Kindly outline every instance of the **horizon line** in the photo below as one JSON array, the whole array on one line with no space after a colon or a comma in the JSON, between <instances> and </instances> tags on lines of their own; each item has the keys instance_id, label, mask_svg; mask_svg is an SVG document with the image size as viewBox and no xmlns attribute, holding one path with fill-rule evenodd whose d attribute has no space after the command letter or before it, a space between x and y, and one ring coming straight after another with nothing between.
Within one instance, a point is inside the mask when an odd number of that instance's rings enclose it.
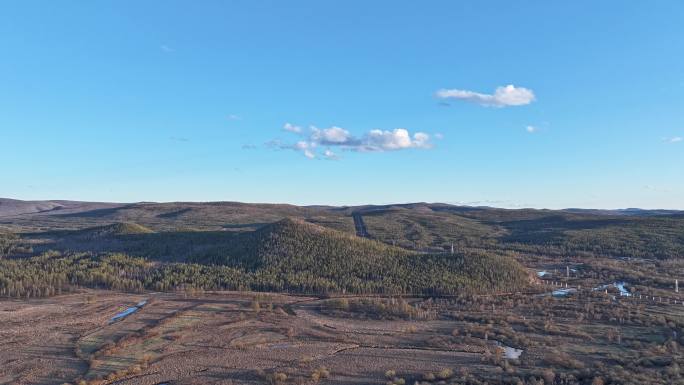
<instances>
[{"instance_id":1,"label":"horizon line","mask_svg":"<svg viewBox=\"0 0 684 385\"><path fill-rule=\"evenodd\" d=\"M425 205L444 205L456 207L483 208L510 210L571 211L572 210L595 211L632 211L636 210L647 211L665 211L684 212L684 209L670 208L623 207L607 208L590 208L578 206L558 208L538 207L525 205L513 206L498 206L494 204L475 204L478 202L440 201L431 202L423 201L389 202L381 203L345 204L329 204L325 203L303 204L287 202L269 202L226 200L182 200L160 201L141 200L139 201L113 201L66 199L27 199L0 197L0 200L9 200L23 202L61 202L84 203L118 204L123 205L146 204L177 204L186 203L190 204L223 203L229 203L259 205L286 205L298 207L325 207L348 208L371 206L388 206Z\"/></svg>"}]
</instances>

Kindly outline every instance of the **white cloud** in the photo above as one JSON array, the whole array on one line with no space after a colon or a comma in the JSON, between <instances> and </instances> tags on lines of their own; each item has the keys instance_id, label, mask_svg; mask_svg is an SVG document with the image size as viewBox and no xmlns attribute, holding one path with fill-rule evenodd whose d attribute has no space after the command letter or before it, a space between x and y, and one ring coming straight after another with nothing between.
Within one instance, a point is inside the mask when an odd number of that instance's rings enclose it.
<instances>
[{"instance_id":1,"label":"white cloud","mask_svg":"<svg viewBox=\"0 0 684 385\"><path fill-rule=\"evenodd\" d=\"M329 149L326 149L323 154L326 159L331 160L338 160L340 159L338 155Z\"/></svg>"},{"instance_id":2,"label":"white cloud","mask_svg":"<svg viewBox=\"0 0 684 385\"><path fill-rule=\"evenodd\" d=\"M302 131L301 127L299 126L294 125L290 123L285 123L283 127L283 130L294 133L301 133Z\"/></svg>"},{"instance_id":3,"label":"white cloud","mask_svg":"<svg viewBox=\"0 0 684 385\"><path fill-rule=\"evenodd\" d=\"M484 94L468 90L452 89L442 89L437 91L436 96L441 99L454 99L467 101L479 104L485 106L501 107L512 106L519 106L529 104L535 100L535 96L532 90L522 87L516 87L512 85L497 87L493 94Z\"/></svg>"},{"instance_id":4,"label":"white cloud","mask_svg":"<svg viewBox=\"0 0 684 385\"><path fill-rule=\"evenodd\" d=\"M161 45L160 48L163 51L167 53L170 53L176 51L173 48L167 45Z\"/></svg>"},{"instance_id":5,"label":"white cloud","mask_svg":"<svg viewBox=\"0 0 684 385\"><path fill-rule=\"evenodd\" d=\"M364 138L358 149L364 151L387 151L411 148L429 148L431 147L429 134L418 132L411 137L407 129L402 128L398 128L391 131L375 129L370 131Z\"/></svg>"},{"instance_id":6,"label":"white cloud","mask_svg":"<svg viewBox=\"0 0 684 385\"><path fill-rule=\"evenodd\" d=\"M241 117L235 114L231 114L227 116L227 119L230 120L241 120Z\"/></svg>"},{"instance_id":7,"label":"white cloud","mask_svg":"<svg viewBox=\"0 0 684 385\"><path fill-rule=\"evenodd\" d=\"M312 132L311 136L311 140L323 144L331 144L335 145L344 144L352 139L350 132L342 128L334 126L329 128L322 129L312 126L311 128Z\"/></svg>"},{"instance_id":8,"label":"white cloud","mask_svg":"<svg viewBox=\"0 0 684 385\"><path fill-rule=\"evenodd\" d=\"M393 130L385 130L375 129L370 131L361 137L356 137L347 130L336 126L321 129L314 126L310 126L310 132L306 135L300 127L286 122L283 129L287 131L296 133L304 138L293 144L284 143L279 140L269 141L266 146L277 149L289 149L303 153L306 157L311 159L316 158L320 147L327 147L322 153L322 157L326 159L339 159L338 155L329 148L338 148L345 151L368 152L378 152L391 151L414 148L421 149L427 149L432 148L431 138L429 134L422 132L410 133L406 128L397 128Z\"/></svg>"},{"instance_id":9,"label":"white cloud","mask_svg":"<svg viewBox=\"0 0 684 385\"><path fill-rule=\"evenodd\" d=\"M684 138L677 136L676 137L664 138L664 140L668 143L676 143L684 141Z\"/></svg>"},{"instance_id":10,"label":"white cloud","mask_svg":"<svg viewBox=\"0 0 684 385\"><path fill-rule=\"evenodd\" d=\"M386 131L375 129L370 131L366 137L366 142L368 147L372 148L392 150L411 147L412 143L411 137L406 129L395 129L392 131Z\"/></svg>"},{"instance_id":11,"label":"white cloud","mask_svg":"<svg viewBox=\"0 0 684 385\"><path fill-rule=\"evenodd\" d=\"M413 139L414 137L413 143L412 143L414 147L421 148L431 148L432 146L430 143L430 136L427 134L422 132L418 132L414 134Z\"/></svg>"},{"instance_id":12,"label":"white cloud","mask_svg":"<svg viewBox=\"0 0 684 385\"><path fill-rule=\"evenodd\" d=\"M526 131L529 133L534 133L538 132L538 128L534 126L530 125L529 125L527 126L526 127Z\"/></svg>"},{"instance_id":13,"label":"white cloud","mask_svg":"<svg viewBox=\"0 0 684 385\"><path fill-rule=\"evenodd\" d=\"M297 142L292 144L283 143L280 139L275 139L265 143L266 147L278 150L293 150L302 153L306 157L313 160L316 156L315 151L316 143L310 142L303 140Z\"/></svg>"},{"instance_id":14,"label":"white cloud","mask_svg":"<svg viewBox=\"0 0 684 385\"><path fill-rule=\"evenodd\" d=\"M310 148L311 147L312 147L308 142L304 141L298 141L294 146L294 148L298 150L302 150L302 151Z\"/></svg>"}]
</instances>

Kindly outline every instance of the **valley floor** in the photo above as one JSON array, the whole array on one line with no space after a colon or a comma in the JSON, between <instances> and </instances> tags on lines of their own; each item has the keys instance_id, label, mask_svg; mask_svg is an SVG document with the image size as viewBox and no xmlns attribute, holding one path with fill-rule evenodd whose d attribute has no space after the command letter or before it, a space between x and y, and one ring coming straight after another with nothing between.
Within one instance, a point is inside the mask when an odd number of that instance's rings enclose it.
<instances>
[{"instance_id":1,"label":"valley floor","mask_svg":"<svg viewBox=\"0 0 684 385\"><path fill-rule=\"evenodd\" d=\"M335 384L436 383L441 380L457 384L538 383L546 377L547 383L590 384L597 378L611 379L612 383L675 383L681 379L675 371L682 362L675 334L682 326L670 320L684 319L684 307L654 303L648 304L592 296L569 298L517 296L476 300L428 299L323 299L275 294L223 292L192 295L171 293L125 294L109 291L84 290L78 293L28 301L0 300L0 384L38 384L215 384L314 383ZM112 316L144 300L149 302L119 322L111 322ZM524 350L519 358L508 357L504 344Z\"/></svg>"}]
</instances>

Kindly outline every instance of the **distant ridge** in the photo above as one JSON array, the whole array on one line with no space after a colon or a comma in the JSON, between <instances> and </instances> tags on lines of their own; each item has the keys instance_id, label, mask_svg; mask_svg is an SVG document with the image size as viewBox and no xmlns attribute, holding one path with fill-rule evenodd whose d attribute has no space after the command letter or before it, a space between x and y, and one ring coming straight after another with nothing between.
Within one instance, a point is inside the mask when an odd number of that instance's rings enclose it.
<instances>
[{"instance_id":1,"label":"distant ridge","mask_svg":"<svg viewBox=\"0 0 684 385\"><path fill-rule=\"evenodd\" d=\"M656 209L650 209L632 208L608 210L609 209L593 209L571 208L566 209L561 210L563 211L572 213L585 214L610 215L635 216L649 216L672 215L683 214L684 211L680 210Z\"/></svg>"},{"instance_id":2,"label":"distant ridge","mask_svg":"<svg viewBox=\"0 0 684 385\"><path fill-rule=\"evenodd\" d=\"M0 217L8 217L35 214L63 214L90 211L99 209L120 207L126 204L99 202L88 202L61 200L28 201L4 198L0 198Z\"/></svg>"},{"instance_id":3,"label":"distant ridge","mask_svg":"<svg viewBox=\"0 0 684 385\"><path fill-rule=\"evenodd\" d=\"M75 214L104 209L155 207L159 208L168 207L172 210L161 217L179 215L190 210L185 206L196 207L251 207L263 209L278 208L285 210L325 210L344 211L350 213L357 212L361 214L390 210L412 210L428 212L439 211L503 210L517 212L532 211L563 212L579 214L638 216L652 216L684 214L684 210L627 208L623 209L597 209L569 208L557 210L525 208L515 209L508 209L486 206L478 206L458 205L443 203L429 203L423 202L376 205L343 206L323 205L306 205L300 206L289 204L267 203L247 203L231 201L189 202L169 202L165 203L149 202L121 203L60 200L42 200L32 201L4 198L0 198L0 217L7 217L27 215L54 215ZM177 212L172 209L177 207Z\"/></svg>"}]
</instances>

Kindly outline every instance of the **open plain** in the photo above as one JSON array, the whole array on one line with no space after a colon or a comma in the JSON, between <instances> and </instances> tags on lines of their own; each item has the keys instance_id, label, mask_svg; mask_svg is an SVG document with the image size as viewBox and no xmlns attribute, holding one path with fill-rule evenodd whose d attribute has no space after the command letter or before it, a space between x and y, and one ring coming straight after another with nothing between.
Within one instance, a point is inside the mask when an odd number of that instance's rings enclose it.
<instances>
[{"instance_id":1,"label":"open plain","mask_svg":"<svg viewBox=\"0 0 684 385\"><path fill-rule=\"evenodd\" d=\"M681 333L684 305L645 302L590 292L571 298L523 294L473 298L444 298L352 297L322 298L263 293L234 292L121 294L109 291L83 290L76 293L28 301L6 300L0 301L0 339L0 383L11 384L261 384L265 383L300 384L469 383L520 383L554 378L559 383L572 379L590 382L604 373L636 383L668 383L682 359L676 348L676 333ZM146 304L120 321L110 321L115 314L146 299ZM652 382L662 376L663 382Z\"/></svg>"}]
</instances>

